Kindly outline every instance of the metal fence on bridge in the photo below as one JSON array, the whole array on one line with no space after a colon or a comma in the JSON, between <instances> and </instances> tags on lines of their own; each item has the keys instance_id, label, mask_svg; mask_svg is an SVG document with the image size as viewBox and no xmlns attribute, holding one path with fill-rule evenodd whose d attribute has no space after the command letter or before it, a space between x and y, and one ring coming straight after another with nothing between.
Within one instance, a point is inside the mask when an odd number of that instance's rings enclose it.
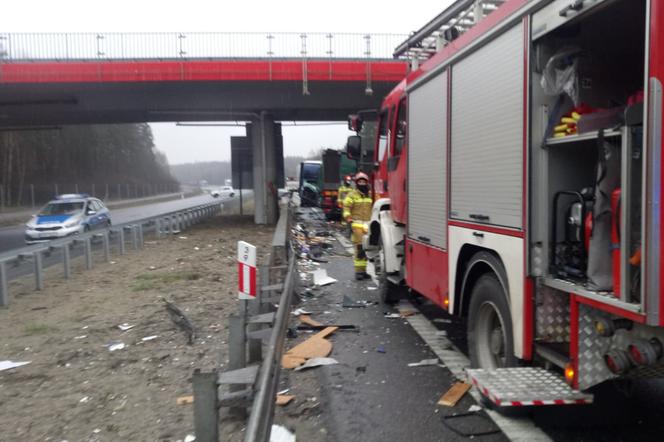
<instances>
[{"instance_id":1,"label":"metal fence on bridge","mask_svg":"<svg viewBox=\"0 0 664 442\"><path fill-rule=\"evenodd\" d=\"M122 60L147 59L264 58L381 59L391 59L395 47L408 37L404 34L322 33L224 33L177 32L173 33L0 33L0 61L39 60Z\"/></svg>"}]
</instances>

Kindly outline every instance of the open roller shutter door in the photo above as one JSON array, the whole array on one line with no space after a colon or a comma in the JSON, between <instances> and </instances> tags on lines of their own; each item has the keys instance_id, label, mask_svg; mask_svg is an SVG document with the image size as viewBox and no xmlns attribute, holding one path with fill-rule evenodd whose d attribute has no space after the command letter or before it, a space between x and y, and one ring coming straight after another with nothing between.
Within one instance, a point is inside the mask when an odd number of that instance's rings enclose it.
<instances>
[{"instance_id":1,"label":"open roller shutter door","mask_svg":"<svg viewBox=\"0 0 664 442\"><path fill-rule=\"evenodd\" d=\"M447 195L447 180L446 176L447 166L447 73L443 72L411 92L409 99L408 187L408 229L409 237L445 249L447 244L447 222L446 217Z\"/></svg>"},{"instance_id":2,"label":"open roller shutter door","mask_svg":"<svg viewBox=\"0 0 664 442\"><path fill-rule=\"evenodd\" d=\"M522 25L518 25L455 65L452 72L451 159L451 218L517 228L522 228L523 154L523 71L524 55Z\"/></svg>"}]
</instances>

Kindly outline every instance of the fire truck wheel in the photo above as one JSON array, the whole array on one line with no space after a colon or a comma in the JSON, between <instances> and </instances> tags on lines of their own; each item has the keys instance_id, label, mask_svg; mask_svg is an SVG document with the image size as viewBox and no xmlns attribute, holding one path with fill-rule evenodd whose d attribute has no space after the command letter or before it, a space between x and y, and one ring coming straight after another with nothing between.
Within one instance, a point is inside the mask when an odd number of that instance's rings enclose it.
<instances>
[{"instance_id":1,"label":"fire truck wheel","mask_svg":"<svg viewBox=\"0 0 664 442\"><path fill-rule=\"evenodd\" d=\"M518 360L514 357L512 323L511 316L505 293L497 277L492 273L488 273L481 276L475 284L472 291L469 310L468 331L468 343L471 365L476 368L489 369L516 366Z\"/></svg>"},{"instance_id":2,"label":"fire truck wheel","mask_svg":"<svg viewBox=\"0 0 664 442\"><path fill-rule=\"evenodd\" d=\"M374 261L374 267L377 281L379 286L378 289L381 301L386 304L393 304L398 302L400 298L401 288L387 279L387 273L384 271L385 267L385 253L382 240L382 237L379 241L379 252Z\"/></svg>"}]
</instances>

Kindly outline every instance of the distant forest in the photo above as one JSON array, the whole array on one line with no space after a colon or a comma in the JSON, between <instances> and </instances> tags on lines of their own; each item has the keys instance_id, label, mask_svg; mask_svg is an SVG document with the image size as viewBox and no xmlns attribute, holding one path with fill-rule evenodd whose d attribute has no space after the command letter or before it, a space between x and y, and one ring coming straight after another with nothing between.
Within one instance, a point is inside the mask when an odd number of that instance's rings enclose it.
<instances>
[{"instance_id":1,"label":"distant forest","mask_svg":"<svg viewBox=\"0 0 664 442\"><path fill-rule=\"evenodd\" d=\"M231 168L230 161L216 161L212 162L203 162L179 164L170 166L171 174L181 183L195 185L204 180L211 185L223 185L225 180L231 178ZM300 161L316 159L320 160L322 148L321 150L313 151L305 156L284 156L284 166L285 176L294 178L298 175L297 171ZM239 184L233 183L234 187Z\"/></svg>"},{"instance_id":2,"label":"distant forest","mask_svg":"<svg viewBox=\"0 0 664 442\"><path fill-rule=\"evenodd\" d=\"M166 156L155 148L152 133L148 124L121 124L117 125L92 125L66 126L51 130L19 131L0 131L0 203L5 206L30 204L33 191L36 202L43 202L53 197L56 190L60 193L70 193L77 189L81 192L95 193L98 197L131 197L176 190L180 186L170 173Z\"/></svg>"}]
</instances>

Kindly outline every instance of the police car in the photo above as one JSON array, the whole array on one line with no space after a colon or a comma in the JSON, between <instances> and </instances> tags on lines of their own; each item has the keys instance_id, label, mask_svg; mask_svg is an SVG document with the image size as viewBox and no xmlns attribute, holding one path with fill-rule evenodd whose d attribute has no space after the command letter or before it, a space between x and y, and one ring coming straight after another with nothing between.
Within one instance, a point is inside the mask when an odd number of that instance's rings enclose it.
<instances>
[{"instance_id":1,"label":"police car","mask_svg":"<svg viewBox=\"0 0 664 442\"><path fill-rule=\"evenodd\" d=\"M90 230L111 226L110 212L101 201L86 194L65 194L58 196L41 209L39 213L33 216L26 225L25 240L27 244L32 244L86 232Z\"/></svg>"}]
</instances>

